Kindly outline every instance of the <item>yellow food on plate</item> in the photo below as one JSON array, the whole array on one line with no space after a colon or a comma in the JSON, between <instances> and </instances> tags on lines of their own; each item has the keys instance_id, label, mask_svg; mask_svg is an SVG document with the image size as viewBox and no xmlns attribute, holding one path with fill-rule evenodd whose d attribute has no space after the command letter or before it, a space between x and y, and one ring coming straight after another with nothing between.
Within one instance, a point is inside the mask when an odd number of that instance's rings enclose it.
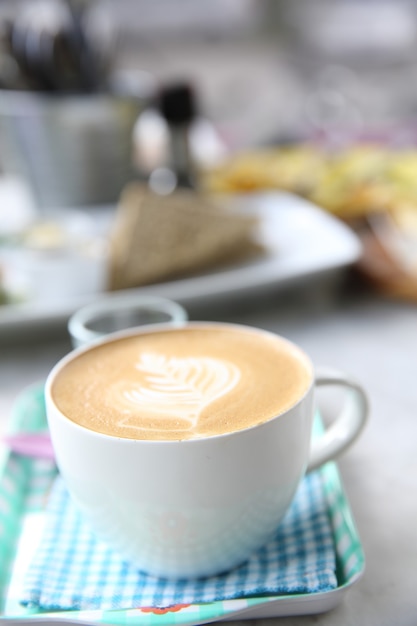
<instances>
[{"instance_id":1,"label":"yellow food on plate","mask_svg":"<svg viewBox=\"0 0 417 626\"><path fill-rule=\"evenodd\" d=\"M307 145L249 151L237 154L218 167L205 173L203 183L208 191L217 193L232 192L247 192L279 189L293 191L305 196L313 189L322 175L325 165L325 156L314 148Z\"/></svg>"},{"instance_id":2,"label":"yellow food on plate","mask_svg":"<svg viewBox=\"0 0 417 626\"><path fill-rule=\"evenodd\" d=\"M397 150L378 145L359 144L335 152L312 144L297 144L292 146L270 148L238 154L219 167L205 174L204 183L209 192L230 192L237 193L267 190L285 190L304 196L322 208L345 220L351 220L376 212L417 211L417 150Z\"/></svg>"}]
</instances>

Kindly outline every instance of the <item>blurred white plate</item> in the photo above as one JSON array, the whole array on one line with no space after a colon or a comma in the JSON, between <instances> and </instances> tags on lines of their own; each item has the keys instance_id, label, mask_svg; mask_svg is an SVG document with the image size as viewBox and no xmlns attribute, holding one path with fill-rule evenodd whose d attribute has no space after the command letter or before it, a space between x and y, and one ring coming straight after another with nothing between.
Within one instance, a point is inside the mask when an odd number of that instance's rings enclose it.
<instances>
[{"instance_id":1,"label":"blurred white plate","mask_svg":"<svg viewBox=\"0 0 417 626\"><path fill-rule=\"evenodd\" d=\"M361 252L361 245L355 234L340 221L308 202L290 193L270 193L244 196L236 198L243 210L256 211L261 217L260 238L268 253L243 264L231 266L206 274L138 288L141 293L155 294L178 301L184 305L207 299L212 303L216 300L229 300L239 294L269 290L276 290L304 279L317 277L325 273L343 268L357 261ZM33 329L40 324L47 324L66 320L76 309L98 297L93 294L89 296L65 298L61 297L56 301L38 301L0 307L0 336L27 327ZM109 207L102 210L109 216Z\"/></svg>"}]
</instances>

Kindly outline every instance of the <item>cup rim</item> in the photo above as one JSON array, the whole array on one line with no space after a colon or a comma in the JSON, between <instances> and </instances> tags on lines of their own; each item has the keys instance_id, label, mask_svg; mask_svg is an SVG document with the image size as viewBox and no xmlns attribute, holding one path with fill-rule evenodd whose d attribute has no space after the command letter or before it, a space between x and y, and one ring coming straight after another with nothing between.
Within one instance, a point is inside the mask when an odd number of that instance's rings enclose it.
<instances>
[{"instance_id":1,"label":"cup rim","mask_svg":"<svg viewBox=\"0 0 417 626\"><path fill-rule=\"evenodd\" d=\"M96 439L121 442L125 445L163 445L172 446L176 444L187 445L197 445L209 441L226 438L241 436L255 429L266 427L270 423L296 409L310 393L315 383L315 369L312 361L308 354L297 344L289 339L275 332L253 326L237 323L217 321L186 321L177 323L179 324L165 323L149 324L114 332L104 336L92 343L75 348L59 360L51 370L46 379L44 391L47 405L50 401L59 417L76 429L88 434ZM278 338L291 346L304 360L308 366L311 374L310 383L305 391L291 406L262 422L237 430L200 437L177 439L147 439L131 438L108 434L84 426L72 420L64 414L53 399L52 389L56 376L66 365L84 353L110 343L133 336L151 333L175 331L184 327L188 328L211 327L221 327L234 328L249 332L266 335L270 337Z\"/></svg>"}]
</instances>

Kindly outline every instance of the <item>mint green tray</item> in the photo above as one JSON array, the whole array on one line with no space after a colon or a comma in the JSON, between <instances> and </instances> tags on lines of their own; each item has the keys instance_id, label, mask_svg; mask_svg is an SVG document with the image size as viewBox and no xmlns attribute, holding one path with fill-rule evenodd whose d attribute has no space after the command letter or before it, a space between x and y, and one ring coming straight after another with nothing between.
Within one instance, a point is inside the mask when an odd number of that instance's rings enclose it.
<instances>
[{"instance_id":1,"label":"mint green tray","mask_svg":"<svg viewBox=\"0 0 417 626\"><path fill-rule=\"evenodd\" d=\"M362 575L364 568L364 556L361 544L340 479L336 464L330 462L322 469L336 549L338 586L334 590L312 594L299 594L249 598L173 607L161 610L146 607L109 611L81 611L37 612L26 609L19 604L18 597L21 582L42 525L43 513L49 489L56 474L56 467L50 462L26 458L12 454L2 445L0 451L0 620L20 624L56 622L82 624L169 625L175 624L192 625L224 620L248 619L319 613L332 609L341 601L348 590ZM43 393L40 385L24 391L17 400L10 422L9 432L44 430L47 424L43 408Z\"/></svg>"}]
</instances>

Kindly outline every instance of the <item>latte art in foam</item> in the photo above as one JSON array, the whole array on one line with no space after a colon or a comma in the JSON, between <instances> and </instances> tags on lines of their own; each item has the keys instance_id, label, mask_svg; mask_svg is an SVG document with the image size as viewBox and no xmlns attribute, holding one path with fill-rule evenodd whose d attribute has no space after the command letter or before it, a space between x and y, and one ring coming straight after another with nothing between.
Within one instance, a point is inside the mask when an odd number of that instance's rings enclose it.
<instances>
[{"instance_id":1,"label":"latte art in foam","mask_svg":"<svg viewBox=\"0 0 417 626\"><path fill-rule=\"evenodd\" d=\"M119 408L124 414L127 410L130 416L119 419L118 424L121 428L146 430L165 429L169 429L175 422L177 430L192 430L196 428L200 416L204 409L217 399L226 394L234 388L240 379L240 371L234 364L219 359L204 357L177 358L155 353L143 353L135 367L137 376L132 371L132 379L120 381L110 387L108 394L114 406ZM137 413L141 419L139 427L137 421Z\"/></svg>"},{"instance_id":2,"label":"latte art in foam","mask_svg":"<svg viewBox=\"0 0 417 626\"><path fill-rule=\"evenodd\" d=\"M68 418L79 425L104 434L124 438L168 441L209 437L228 433L261 424L294 406L308 390L314 380L310 362L295 346L272 334L232 325L191 323L183 327L160 329L134 333L95 345L69 358L54 380L52 394L58 408Z\"/></svg>"}]
</instances>

